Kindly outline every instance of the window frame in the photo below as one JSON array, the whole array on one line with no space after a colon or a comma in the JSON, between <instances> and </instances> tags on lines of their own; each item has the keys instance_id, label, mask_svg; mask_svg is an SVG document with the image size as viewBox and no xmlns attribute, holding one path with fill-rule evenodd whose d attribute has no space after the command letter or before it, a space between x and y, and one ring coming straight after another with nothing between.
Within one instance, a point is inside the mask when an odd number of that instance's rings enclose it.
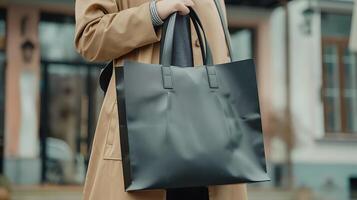
<instances>
[{"instance_id":1,"label":"window frame","mask_svg":"<svg viewBox=\"0 0 357 200\"><path fill-rule=\"evenodd\" d=\"M49 69L56 65L61 65L65 68L82 68L87 71L84 77L85 81L85 94L88 98L87 103L83 108L88 110L83 112L87 114L85 126L82 127L82 116L78 116L76 124L76 128L78 133L76 137L76 149L73 150L77 153L83 153L87 169L89 161L95 129L95 125L98 117L98 110L92 108L94 103L100 108L103 99L101 99L99 105L96 99L92 99L96 94L93 88L98 87L98 85L94 85L91 77L92 70L99 70L105 63L91 62L81 59L60 59L44 58L41 53L41 81L43 85L43 89L41 91L41 96L40 105L41 109L40 132L40 140L42 146L46 146L46 138L48 138L51 132L49 124L52 123L50 115L50 107L52 102L50 100L51 96L49 88L53 83L50 79L50 74ZM62 13L47 11L41 11L40 14L39 26L41 22L66 23L71 23L75 24L75 16L72 14ZM47 176L48 167L46 162L48 158L46 148L42 148L41 156L42 164L42 183L49 183ZM86 132L85 136L82 135L83 132ZM41 36L39 32L39 40ZM82 115L82 111L78 114Z\"/></svg>"},{"instance_id":2,"label":"window frame","mask_svg":"<svg viewBox=\"0 0 357 200\"><path fill-rule=\"evenodd\" d=\"M344 98L345 82L345 75L344 71L345 67L343 60L345 55L345 51L348 47L349 41L349 37L333 36L323 36L321 32L321 56L322 78L321 99L323 104L323 108L324 126L325 137L330 138L357 138L357 131L348 131L347 114L347 106ZM340 118L341 130L337 131L327 130L328 117L327 116L328 103L326 102L325 91L327 87L327 79L326 64L324 58L325 54L324 51L326 46L331 44L337 46L337 58L338 74L339 72L338 79L338 88L340 92L339 95L339 105L340 109L339 114ZM345 15L350 13L340 13ZM334 12L330 12L328 13L337 14Z\"/></svg>"}]
</instances>

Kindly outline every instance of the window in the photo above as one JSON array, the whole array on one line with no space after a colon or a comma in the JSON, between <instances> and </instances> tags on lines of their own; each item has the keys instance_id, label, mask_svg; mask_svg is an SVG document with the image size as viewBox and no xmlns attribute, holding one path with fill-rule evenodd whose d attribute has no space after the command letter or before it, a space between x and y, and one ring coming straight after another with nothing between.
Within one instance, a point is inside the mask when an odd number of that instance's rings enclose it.
<instances>
[{"instance_id":1,"label":"window","mask_svg":"<svg viewBox=\"0 0 357 200\"><path fill-rule=\"evenodd\" d=\"M231 28L230 31L232 42L232 47L234 55L234 57L238 59L238 60L251 59L256 57L255 54L255 49L256 51L255 44L255 40L256 42L255 35L255 29L253 28Z\"/></svg>"},{"instance_id":2,"label":"window","mask_svg":"<svg viewBox=\"0 0 357 200\"><path fill-rule=\"evenodd\" d=\"M42 150L43 169L42 176L43 182L59 184L72 183L82 183L84 180L86 168L89 159L90 147L95 129L97 118L102 100L103 94L98 86L98 78L101 65L86 62L76 52L73 45L74 31L74 16L69 16L45 13L41 15L41 20L39 24L39 30L41 50L41 68L42 72L41 79L41 129L40 134L41 140Z\"/></svg>"},{"instance_id":3,"label":"window","mask_svg":"<svg viewBox=\"0 0 357 200\"><path fill-rule=\"evenodd\" d=\"M39 25L40 38L41 52L41 60L55 60L78 61L83 61L80 55L75 51L73 43L74 39L75 23L74 17L72 16L43 13L41 16L41 21Z\"/></svg>"},{"instance_id":4,"label":"window","mask_svg":"<svg viewBox=\"0 0 357 200\"><path fill-rule=\"evenodd\" d=\"M327 13L321 13L321 21L322 41L323 85L322 96L324 103L325 126L326 132L334 134L339 133L357 133L357 67L356 56L349 51L348 47L348 43L351 26L351 15Z\"/></svg>"}]
</instances>

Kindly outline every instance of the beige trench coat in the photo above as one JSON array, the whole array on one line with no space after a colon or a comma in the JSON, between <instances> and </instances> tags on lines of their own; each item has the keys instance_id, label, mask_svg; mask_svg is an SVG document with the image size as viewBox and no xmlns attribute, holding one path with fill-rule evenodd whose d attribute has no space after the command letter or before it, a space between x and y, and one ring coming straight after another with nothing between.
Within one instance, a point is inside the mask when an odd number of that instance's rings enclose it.
<instances>
[{"instance_id":1,"label":"beige trench coat","mask_svg":"<svg viewBox=\"0 0 357 200\"><path fill-rule=\"evenodd\" d=\"M75 44L79 53L91 61L105 61L114 60L115 67L119 67L125 58L146 63L158 63L160 46L161 30L155 30L152 24L149 8L149 0L76 0L76 23ZM90 160L83 192L83 200L165 200L165 190L158 190L131 192L124 192L122 165L121 160L118 117L114 76L113 76L104 100L94 138ZM215 63L224 63L229 62L229 56L224 34L214 0L194 0L195 4L194 8L201 19L211 47ZM247 200L246 185L225 185L223 186L209 186L209 194L210 200ZM196 33L192 33L194 61L197 66L202 63L199 44Z\"/></svg>"}]
</instances>

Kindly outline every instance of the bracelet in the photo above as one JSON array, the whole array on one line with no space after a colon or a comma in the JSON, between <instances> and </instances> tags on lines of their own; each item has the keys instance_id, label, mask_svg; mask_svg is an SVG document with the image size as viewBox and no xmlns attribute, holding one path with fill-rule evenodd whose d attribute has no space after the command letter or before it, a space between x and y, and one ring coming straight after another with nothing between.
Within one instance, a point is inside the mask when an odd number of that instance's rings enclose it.
<instances>
[{"instance_id":1,"label":"bracelet","mask_svg":"<svg viewBox=\"0 0 357 200\"><path fill-rule=\"evenodd\" d=\"M160 17L158 14L157 8L156 5L157 0L152 0L150 4L150 11L153 25L156 26L161 26L164 22Z\"/></svg>"}]
</instances>

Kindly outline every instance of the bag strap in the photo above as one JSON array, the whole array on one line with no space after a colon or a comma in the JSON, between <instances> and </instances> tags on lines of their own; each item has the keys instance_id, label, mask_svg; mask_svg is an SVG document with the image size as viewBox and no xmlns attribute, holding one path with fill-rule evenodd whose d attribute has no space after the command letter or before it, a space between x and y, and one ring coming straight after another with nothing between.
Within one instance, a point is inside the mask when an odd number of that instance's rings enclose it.
<instances>
[{"instance_id":1,"label":"bag strap","mask_svg":"<svg viewBox=\"0 0 357 200\"><path fill-rule=\"evenodd\" d=\"M228 28L228 25L225 19L224 13L220 2L218 1L220 0L214 0L219 14L223 29L224 29L225 37L229 52L231 59L232 60L233 60L232 47L230 36ZM102 70L100 74L100 86L102 90L106 93L113 71L113 61L110 61Z\"/></svg>"},{"instance_id":2,"label":"bag strap","mask_svg":"<svg viewBox=\"0 0 357 200\"><path fill-rule=\"evenodd\" d=\"M165 30L162 32L164 32L162 36L160 56L160 64L161 64L165 66L170 66L172 61L172 57L174 40L175 29L178 28L175 23L177 17L177 13L173 13L164 23L168 22L166 26L164 26ZM213 58L212 53L209 46L205 31L204 31L202 23L199 18L196 12L191 8L190 7L190 12L188 16L190 17L194 26L195 31L198 36L201 48L202 58L204 66L205 65L213 65Z\"/></svg>"},{"instance_id":3,"label":"bag strap","mask_svg":"<svg viewBox=\"0 0 357 200\"><path fill-rule=\"evenodd\" d=\"M226 19L224 14L223 9L219 0L214 0L217 9L219 14L222 25L222 26L224 30L225 37L229 52L231 59L232 60L233 60L233 56L232 45L229 31L228 26L228 24L225 19Z\"/></svg>"},{"instance_id":4,"label":"bag strap","mask_svg":"<svg viewBox=\"0 0 357 200\"><path fill-rule=\"evenodd\" d=\"M111 61L107 63L105 67L101 70L99 78L99 82L100 86L104 93L106 93L107 90L110 82L113 71L113 61Z\"/></svg>"}]
</instances>

